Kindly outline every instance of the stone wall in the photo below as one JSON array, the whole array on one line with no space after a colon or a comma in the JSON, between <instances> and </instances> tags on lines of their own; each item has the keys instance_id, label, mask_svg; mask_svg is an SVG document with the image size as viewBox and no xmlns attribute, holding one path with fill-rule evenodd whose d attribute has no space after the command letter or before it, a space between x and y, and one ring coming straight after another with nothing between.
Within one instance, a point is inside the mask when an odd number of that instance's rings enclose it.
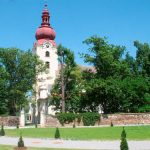
<instances>
[{"instance_id":1,"label":"stone wall","mask_svg":"<svg viewBox=\"0 0 150 150\"><path fill-rule=\"evenodd\" d=\"M58 122L60 121L55 117L53 117L49 115L47 115L46 118L46 126L55 127L60 127L62 125Z\"/></svg>"},{"instance_id":2,"label":"stone wall","mask_svg":"<svg viewBox=\"0 0 150 150\"><path fill-rule=\"evenodd\" d=\"M121 114L114 114L102 115L101 118L100 125L110 125L111 123L111 122L115 125L127 125L142 124L150 124L150 113L123 113Z\"/></svg>"},{"instance_id":3,"label":"stone wall","mask_svg":"<svg viewBox=\"0 0 150 150\"><path fill-rule=\"evenodd\" d=\"M150 113L122 113L120 114L107 114L107 115L105 114L101 115L101 120L95 124L95 126L106 125L110 125L112 121L113 125L131 125L146 124L150 124ZM46 119L46 126L56 127L60 127L62 125L59 122L57 118L51 116L47 116ZM64 124L65 127L72 127L73 125L73 123L68 123L70 124ZM77 126L83 126L83 122L82 121L79 125L76 121L75 124Z\"/></svg>"},{"instance_id":4,"label":"stone wall","mask_svg":"<svg viewBox=\"0 0 150 150\"><path fill-rule=\"evenodd\" d=\"M17 126L15 125L19 124L19 117L15 116L8 116L6 117L0 117L0 125L4 124L2 125L6 126Z\"/></svg>"}]
</instances>

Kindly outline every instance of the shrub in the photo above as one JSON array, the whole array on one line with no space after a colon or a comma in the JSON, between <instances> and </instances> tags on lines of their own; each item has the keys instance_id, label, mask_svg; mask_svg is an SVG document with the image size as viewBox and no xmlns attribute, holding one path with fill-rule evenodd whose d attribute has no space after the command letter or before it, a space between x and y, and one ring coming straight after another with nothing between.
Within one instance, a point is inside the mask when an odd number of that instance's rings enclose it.
<instances>
[{"instance_id":1,"label":"shrub","mask_svg":"<svg viewBox=\"0 0 150 150\"><path fill-rule=\"evenodd\" d=\"M74 129L76 127L74 122L73 127Z\"/></svg>"},{"instance_id":2,"label":"shrub","mask_svg":"<svg viewBox=\"0 0 150 150\"><path fill-rule=\"evenodd\" d=\"M38 127L36 122L35 124L35 128L37 128Z\"/></svg>"},{"instance_id":3,"label":"shrub","mask_svg":"<svg viewBox=\"0 0 150 150\"><path fill-rule=\"evenodd\" d=\"M4 136L5 134L4 128L3 124L1 125L0 136Z\"/></svg>"},{"instance_id":4,"label":"shrub","mask_svg":"<svg viewBox=\"0 0 150 150\"><path fill-rule=\"evenodd\" d=\"M24 147L24 142L22 137L21 134L18 142L18 147Z\"/></svg>"},{"instance_id":5,"label":"shrub","mask_svg":"<svg viewBox=\"0 0 150 150\"><path fill-rule=\"evenodd\" d=\"M114 126L112 122L112 120L110 126L113 127Z\"/></svg>"},{"instance_id":6,"label":"shrub","mask_svg":"<svg viewBox=\"0 0 150 150\"><path fill-rule=\"evenodd\" d=\"M126 138L124 138L121 140L120 149L121 150L128 150L128 144L126 140Z\"/></svg>"},{"instance_id":7,"label":"shrub","mask_svg":"<svg viewBox=\"0 0 150 150\"><path fill-rule=\"evenodd\" d=\"M19 129L19 124L18 125L17 123L16 128Z\"/></svg>"},{"instance_id":8,"label":"shrub","mask_svg":"<svg viewBox=\"0 0 150 150\"><path fill-rule=\"evenodd\" d=\"M62 125L64 125L64 123L69 123L74 121L76 117L77 116L73 113L59 113L58 115L57 113L57 118L61 124Z\"/></svg>"},{"instance_id":9,"label":"shrub","mask_svg":"<svg viewBox=\"0 0 150 150\"><path fill-rule=\"evenodd\" d=\"M126 138L126 133L124 128L124 126L121 134L121 138Z\"/></svg>"},{"instance_id":10,"label":"shrub","mask_svg":"<svg viewBox=\"0 0 150 150\"><path fill-rule=\"evenodd\" d=\"M121 134L121 141L120 146L120 150L128 150L129 148L128 149L128 144L126 138L126 133L124 128L123 126L123 130Z\"/></svg>"},{"instance_id":11,"label":"shrub","mask_svg":"<svg viewBox=\"0 0 150 150\"><path fill-rule=\"evenodd\" d=\"M83 124L86 126L91 126L89 125L94 126L96 122L97 121L100 119L100 115L98 113L92 112L87 112L82 114L83 118Z\"/></svg>"},{"instance_id":12,"label":"shrub","mask_svg":"<svg viewBox=\"0 0 150 150\"><path fill-rule=\"evenodd\" d=\"M76 118L78 123L78 125L81 121L82 120L83 120L83 124L86 126L95 125L96 121L99 121L100 119L100 115L98 113L92 112L87 112L85 113L78 114L70 113L61 113L57 114L57 118L61 124L62 125L64 125L64 123L69 123L75 121Z\"/></svg>"},{"instance_id":13,"label":"shrub","mask_svg":"<svg viewBox=\"0 0 150 150\"><path fill-rule=\"evenodd\" d=\"M60 133L58 128L57 126L55 133L55 139L60 139Z\"/></svg>"}]
</instances>

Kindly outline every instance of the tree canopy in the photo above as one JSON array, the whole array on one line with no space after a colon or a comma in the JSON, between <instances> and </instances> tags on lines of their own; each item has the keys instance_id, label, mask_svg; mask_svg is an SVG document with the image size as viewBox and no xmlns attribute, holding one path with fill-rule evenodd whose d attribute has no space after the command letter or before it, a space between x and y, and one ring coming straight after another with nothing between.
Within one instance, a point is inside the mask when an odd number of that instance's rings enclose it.
<instances>
[{"instance_id":1,"label":"tree canopy","mask_svg":"<svg viewBox=\"0 0 150 150\"><path fill-rule=\"evenodd\" d=\"M95 75L90 80L88 79L86 83L86 88L87 94L85 99L86 101L86 107L89 106L95 109L100 105L104 113L125 112L132 112L149 111L150 105L150 77L149 79L150 71L150 50L149 45L145 43L143 44L137 41L134 42L134 45L137 49L137 53L136 58L131 57L127 52L124 59L123 56L125 52L125 47L118 46L109 44L106 38L102 38L93 36L82 42L86 44L91 48L87 49L91 52L90 53L82 54L85 62L92 64L96 71L92 76Z\"/></svg>"},{"instance_id":2,"label":"tree canopy","mask_svg":"<svg viewBox=\"0 0 150 150\"><path fill-rule=\"evenodd\" d=\"M87 64L91 66L89 69L84 70L75 63L74 59L73 54L70 50L63 47L59 45L58 50L67 50L67 53L64 53L64 63L65 69L64 73L65 79L64 81L65 85L65 91L66 107L68 111L73 111L77 112L86 111L98 111L100 107L104 113L127 112L146 112L150 110L150 46L146 43L143 44L138 41L134 41L134 45L137 50L137 53L135 58L131 56L127 51L126 53L126 47L110 44L106 38L96 37L98 36L93 36L86 39L83 43L89 47L87 53L80 54ZM55 95L52 100L56 99L60 102L61 97L60 86L59 86L61 81L58 78L53 89L56 93L59 93L59 97ZM82 93L83 89L86 92ZM72 76L73 73L76 76Z\"/></svg>"},{"instance_id":3,"label":"tree canopy","mask_svg":"<svg viewBox=\"0 0 150 150\"><path fill-rule=\"evenodd\" d=\"M2 114L7 112L12 115L15 115L20 109L27 101L26 96L27 98L28 93L32 91L33 89L33 84L34 84L36 80L36 76L39 72L43 71L43 66L42 62L39 61L38 57L34 55L31 51L21 51L20 49L14 48L0 48L0 105L1 105L0 109L0 113Z\"/></svg>"},{"instance_id":4,"label":"tree canopy","mask_svg":"<svg viewBox=\"0 0 150 150\"><path fill-rule=\"evenodd\" d=\"M58 79L56 81L52 91L52 103L59 109L61 109L62 105L62 93L61 88L62 90L62 85L61 74L63 70L64 89L65 107L66 111L79 111L77 110L81 107L79 106L80 100L79 94L80 88L81 76L81 72L79 68L75 62L74 58L74 54L71 50L67 48L62 46L63 45L59 45L58 48L58 52L59 60L60 64L63 64L63 69L60 69L60 75Z\"/></svg>"}]
</instances>

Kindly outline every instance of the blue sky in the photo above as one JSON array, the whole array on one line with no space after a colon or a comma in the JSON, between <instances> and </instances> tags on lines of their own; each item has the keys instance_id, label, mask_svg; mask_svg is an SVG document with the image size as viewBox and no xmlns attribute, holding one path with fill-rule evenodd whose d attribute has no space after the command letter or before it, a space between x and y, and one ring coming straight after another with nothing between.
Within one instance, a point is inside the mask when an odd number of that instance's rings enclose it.
<instances>
[{"instance_id":1,"label":"blue sky","mask_svg":"<svg viewBox=\"0 0 150 150\"><path fill-rule=\"evenodd\" d=\"M133 43L134 40L138 40L142 42L146 42L150 43L150 0L47 0L49 10L51 14L51 25L56 32L56 43L61 44L75 52L76 61L81 64L83 64L83 60L79 57L78 52L86 52L87 47L81 43L87 38L93 35L97 35L101 37L108 36L108 41L113 44L121 45L125 46L132 56L135 56L136 49L134 48ZM31 49L35 40L35 35L36 29L40 26L41 22L41 16L44 4L44 0L0 0L0 47L17 47L24 50Z\"/></svg>"}]
</instances>

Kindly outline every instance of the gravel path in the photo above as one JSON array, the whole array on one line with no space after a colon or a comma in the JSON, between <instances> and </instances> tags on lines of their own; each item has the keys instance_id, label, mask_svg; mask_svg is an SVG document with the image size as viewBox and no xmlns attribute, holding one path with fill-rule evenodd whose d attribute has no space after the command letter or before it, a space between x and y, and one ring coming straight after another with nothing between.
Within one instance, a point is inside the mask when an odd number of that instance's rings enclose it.
<instances>
[{"instance_id":1,"label":"gravel path","mask_svg":"<svg viewBox=\"0 0 150 150\"><path fill-rule=\"evenodd\" d=\"M119 150L120 148L120 141L82 141L64 140L60 140L48 139L30 138L23 138L25 145L25 146L34 147L52 148L67 148L74 149L99 150ZM150 150L150 141L128 141L129 149L132 150ZM18 138L6 137L5 135L4 137L0 137L0 145L12 145L16 146L18 142Z\"/></svg>"}]
</instances>

